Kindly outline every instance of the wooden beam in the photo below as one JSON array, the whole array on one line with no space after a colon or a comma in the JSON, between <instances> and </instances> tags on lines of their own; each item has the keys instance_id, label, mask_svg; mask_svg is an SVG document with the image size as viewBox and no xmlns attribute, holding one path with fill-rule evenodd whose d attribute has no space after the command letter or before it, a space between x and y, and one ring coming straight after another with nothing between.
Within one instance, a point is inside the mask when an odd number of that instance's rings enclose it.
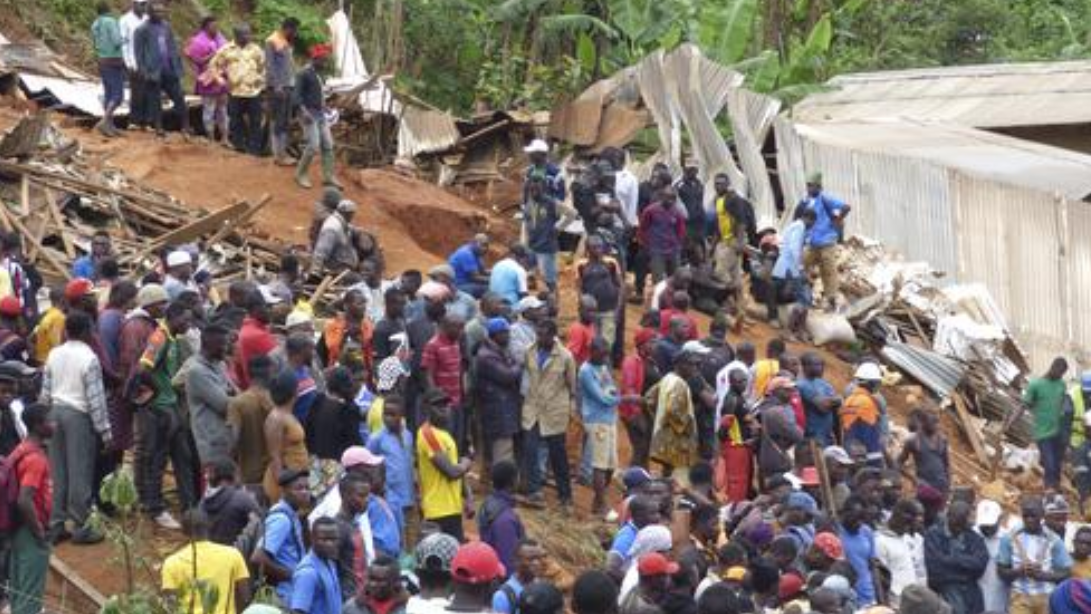
<instances>
[{"instance_id":1,"label":"wooden beam","mask_svg":"<svg viewBox=\"0 0 1091 614\"><path fill-rule=\"evenodd\" d=\"M33 246L36 247L40 254L66 281L71 279L71 274L70 269L61 262L46 249L44 249L40 241L35 238L17 217L11 216L7 216L14 227L16 231L23 235L27 240L31 241Z\"/></svg>"},{"instance_id":2,"label":"wooden beam","mask_svg":"<svg viewBox=\"0 0 1091 614\"><path fill-rule=\"evenodd\" d=\"M974 454L983 467L990 467L991 460L989 456L979 433L966 406L965 400L960 393L956 392L951 395L951 399L956 409L956 415L963 430L973 449Z\"/></svg>"},{"instance_id":3,"label":"wooden beam","mask_svg":"<svg viewBox=\"0 0 1091 614\"><path fill-rule=\"evenodd\" d=\"M250 205L246 200L240 201L195 220L157 237L150 244L144 253L149 253L158 247L188 243L197 239L208 233L231 227L237 220L249 210Z\"/></svg>"},{"instance_id":4,"label":"wooden beam","mask_svg":"<svg viewBox=\"0 0 1091 614\"><path fill-rule=\"evenodd\" d=\"M49 562L50 568L63 578L65 582L69 583L100 609L106 604L106 597L68 565L57 556L55 555L50 557Z\"/></svg>"},{"instance_id":5,"label":"wooden beam","mask_svg":"<svg viewBox=\"0 0 1091 614\"><path fill-rule=\"evenodd\" d=\"M69 259L75 259L77 254L71 239L65 231L65 223L57 201L53 192L50 188L46 187L44 189L47 205L51 217L58 228L66 254Z\"/></svg>"},{"instance_id":6,"label":"wooden beam","mask_svg":"<svg viewBox=\"0 0 1091 614\"><path fill-rule=\"evenodd\" d=\"M151 198L145 195L122 189L112 187L103 183L98 183L41 168L34 166L4 161L0 161L0 172L6 172L21 175L30 175L35 177L44 178L63 183L67 183L98 194L114 194L135 202L155 208L169 207L179 213L185 211L162 199Z\"/></svg>"},{"instance_id":7,"label":"wooden beam","mask_svg":"<svg viewBox=\"0 0 1091 614\"><path fill-rule=\"evenodd\" d=\"M264 194L249 210L244 213L231 224L226 225L218 231L206 242L208 246L214 245L222 241L232 233L241 229L243 225L247 223L273 199L269 194Z\"/></svg>"}]
</instances>

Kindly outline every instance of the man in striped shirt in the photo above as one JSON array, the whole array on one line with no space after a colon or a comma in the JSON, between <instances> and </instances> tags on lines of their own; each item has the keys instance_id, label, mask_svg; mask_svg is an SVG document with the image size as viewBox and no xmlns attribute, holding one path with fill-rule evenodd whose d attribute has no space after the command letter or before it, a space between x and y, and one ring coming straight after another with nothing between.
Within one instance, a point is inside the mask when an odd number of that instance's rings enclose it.
<instances>
[{"instance_id":1,"label":"man in striped shirt","mask_svg":"<svg viewBox=\"0 0 1091 614\"><path fill-rule=\"evenodd\" d=\"M1009 613L1014 614L1047 614L1049 610L1049 597L1058 584L1068 577L1072 564L1064 543L1064 538L1053 533L1043 524L1044 510L1042 499L1037 496L1027 496L1021 503L1022 527L1001 538L997 555L997 570L1001 578L1010 584L1011 592Z\"/></svg>"}]
</instances>

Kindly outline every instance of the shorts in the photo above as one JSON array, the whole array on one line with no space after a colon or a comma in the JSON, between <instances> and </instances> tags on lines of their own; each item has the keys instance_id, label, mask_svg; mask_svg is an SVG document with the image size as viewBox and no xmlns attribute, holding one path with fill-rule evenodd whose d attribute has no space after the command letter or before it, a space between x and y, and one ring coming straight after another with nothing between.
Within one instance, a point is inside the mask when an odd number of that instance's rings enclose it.
<instances>
[{"instance_id":1,"label":"shorts","mask_svg":"<svg viewBox=\"0 0 1091 614\"><path fill-rule=\"evenodd\" d=\"M591 448L590 454L592 469L607 471L618 469L617 439L617 430L616 423L611 424L585 424L585 429L588 435L588 442Z\"/></svg>"}]
</instances>

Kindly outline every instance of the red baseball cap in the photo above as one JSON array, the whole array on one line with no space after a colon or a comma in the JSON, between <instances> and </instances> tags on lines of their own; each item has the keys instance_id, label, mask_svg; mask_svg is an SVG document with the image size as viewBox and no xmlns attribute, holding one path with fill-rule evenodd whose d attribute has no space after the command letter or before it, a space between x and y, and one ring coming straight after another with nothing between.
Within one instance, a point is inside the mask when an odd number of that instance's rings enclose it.
<instances>
[{"instance_id":1,"label":"red baseball cap","mask_svg":"<svg viewBox=\"0 0 1091 614\"><path fill-rule=\"evenodd\" d=\"M76 301L85 296L94 292L94 284L89 280L82 278L77 278L68 282L64 291L64 296L67 301L72 302Z\"/></svg>"},{"instance_id":2,"label":"red baseball cap","mask_svg":"<svg viewBox=\"0 0 1091 614\"><path fill-rule=\"evenodd\" d=\"M324 58L332 54L332 45L321 43L312 46L309 51L309 54L312 59Z\"/></svg>"},{"instance_id":3,"label":"red baseball cap","mask_svg":"<svg viewBox=\"0 0 1091 614\"><path fill-rule=\"evenodd\" d=\"M778 590L778 596L781 602L786 602L791 600L798 596L803 592L804 584L802 577L795 573L785 573L780 578Z\"/></svg>"},{"instance_id":4,"label":"red baseball cap","mask_svg":"<svg viewBox=\"0 0 1091 614\"><path fill-rule=\"evenodd\" d=\"M21 315L22 311L20 301L13 296L8 295L0 299L0 315L11 317L17 317Z\"/></svg>"},{"instance_id":5,"label":"red baseball cap","mask_svg":"<svg viewBox=\"0 0 1091 614\"><path fill-rule=\"evenodd\" d=\"M818 548L829 558L835 560L842 560L844 557L843 547L840 539L834 534L827 532L823 532L816 535L814 541L814 546Z\"/></svg>"},{"instance_id":6,"label":"red baseball cap","mask_svg":"<svg viewBox=\"0 0 1091 614\"><path fill-rule=\"evenodd\" d=\"M662 554L657 552L653 552L640 557L638 564L638 572L641 577L649 577L665 575L673 575L679 571L679 565L672 561Z\"/></svg>"},{"instance_id":7,"label":"red baseball cap","mask_svg":"<svg viewBox=\"0 0 1091 614\"><path fill-rule=\"evenodd\" d=\"M475 585L485 584L502 578L507 574L494 549L486 543L479 541L473 541L460 546L451 563L452 576L455 580L465 583Z\"/></svg>"},{"instance_id":8,"label":"red baseball cap","mask_svg":"<svg viewBox=\"0 0 1091 614\"><path fill-rule=\"evenodd\" d=\"M802 467L800 471L800 480L803 486L809 486L814 487L820 485L820 478L816 467L812 466Z\"/></svg>"}]
</instances>

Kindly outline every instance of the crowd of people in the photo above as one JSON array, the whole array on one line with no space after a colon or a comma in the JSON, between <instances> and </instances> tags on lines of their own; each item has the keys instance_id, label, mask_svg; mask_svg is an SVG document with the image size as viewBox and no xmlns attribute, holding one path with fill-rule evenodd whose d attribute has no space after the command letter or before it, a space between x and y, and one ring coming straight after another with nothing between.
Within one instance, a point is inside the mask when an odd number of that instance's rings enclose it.
<instances>
[{"instance_id":1,"label":"crowd of people","mask_svg":"<svg viewBox=\"0 0 1091 614\"><path fill-rule=\"evenodd\" d=\"M786 337L798 335L808 307L839 307L838 252L850 206L825 193L816 174L783 234L757 223L751 205L720 175L708 199L694 163L677 178L663 165L638 182L621 150L608 148L573 180L550 159L548 143L529 144L519 240L497 252L488 234L471 237L440 265L388 275L376 238L352 225L357 206L329 182L315 206L311 254L285 253L276 278L220 284L203 266L200 245L178 245L162 250L157 268L138 278L123 276L108 233L97 232L66 285L49 289L22 256L19 235L0 235L0 489L14 496L0 503L4 588L13 614L39 614L52 545L101 542L91 511L113 512L98 494L107 475L132 469L140 511L164 531L181 531L188 543L162 562L162 590L189 612L369 613L724 614L749 612L1060 613L1091 611L1091 529L1071 522L1060 479L1070 441L1080 437L1076 476L1082 500L1091 489L1082 414L1091 376L1068 392L1063 360L1026 388L1049 491L1023 497L1018 514L1006 515L998 500L955 484L937 407L915 408L905 443L893 446L880 362L863 356L845 388L829 380L821 353L792 351L781 337L758 346L744 337L742 306L748 291L776 324L789 304ZM600 565L571 577L548 557L551 535L533 535L522 520L532 508L610 528ZM135 77L152 93L179 91L173 36L153 3L142 26L122 19L121 45L135 44ZM226 45L208 19L184 54L196 64L236 74L235 62L280 72L276 51L291 47L291 19L257 53L245 27ZM228 93L231 136L253 144L260 106L235 99L264 91L250 73L206 94L206 130L225 132L218 95ZM301 284L336 273L344 287L329 318L317 317ZM578 217L585 231L573 264L574 292L562 292L561 234ZM305 101L321 99L320 54L296 83Z\"/></svg>"},{"instance_id":2,"label":"crowd of people","mask_svg":"<svg viewBox=\"0 0 1091 614\"><path fill-rule=\"evenodd\" d=\"M107 138L122 136L114 116L125 102L128 83L128 129L152 129L159 137L165 137L164 96L169 101L179 129L186 136L193 135L183 82L188 70L193 79L195 95L201 98L201 128L203 136L238 151L257 156L269 153L277 165L295 167L295 181L303 188L311 188L310 165L319 157L323 185L341 187L335 175L334 147L330 127L334 119L325 104L323 75L333 48L327 44L316 44L308 50L309 61L298 68L293 57L300 21L290 16L263 41L256 40L249 24L239 23L232 27L230 42L222 33L215 15L202 17L198 30L181 45L168 18L166 0L133 0L129 11L117 18L108 2L98 2L91 35L103 86L103 118L95 128ZM297 161L289 155L290 129L296 120L305 140Z\"/></svg>"}]
</instances>

